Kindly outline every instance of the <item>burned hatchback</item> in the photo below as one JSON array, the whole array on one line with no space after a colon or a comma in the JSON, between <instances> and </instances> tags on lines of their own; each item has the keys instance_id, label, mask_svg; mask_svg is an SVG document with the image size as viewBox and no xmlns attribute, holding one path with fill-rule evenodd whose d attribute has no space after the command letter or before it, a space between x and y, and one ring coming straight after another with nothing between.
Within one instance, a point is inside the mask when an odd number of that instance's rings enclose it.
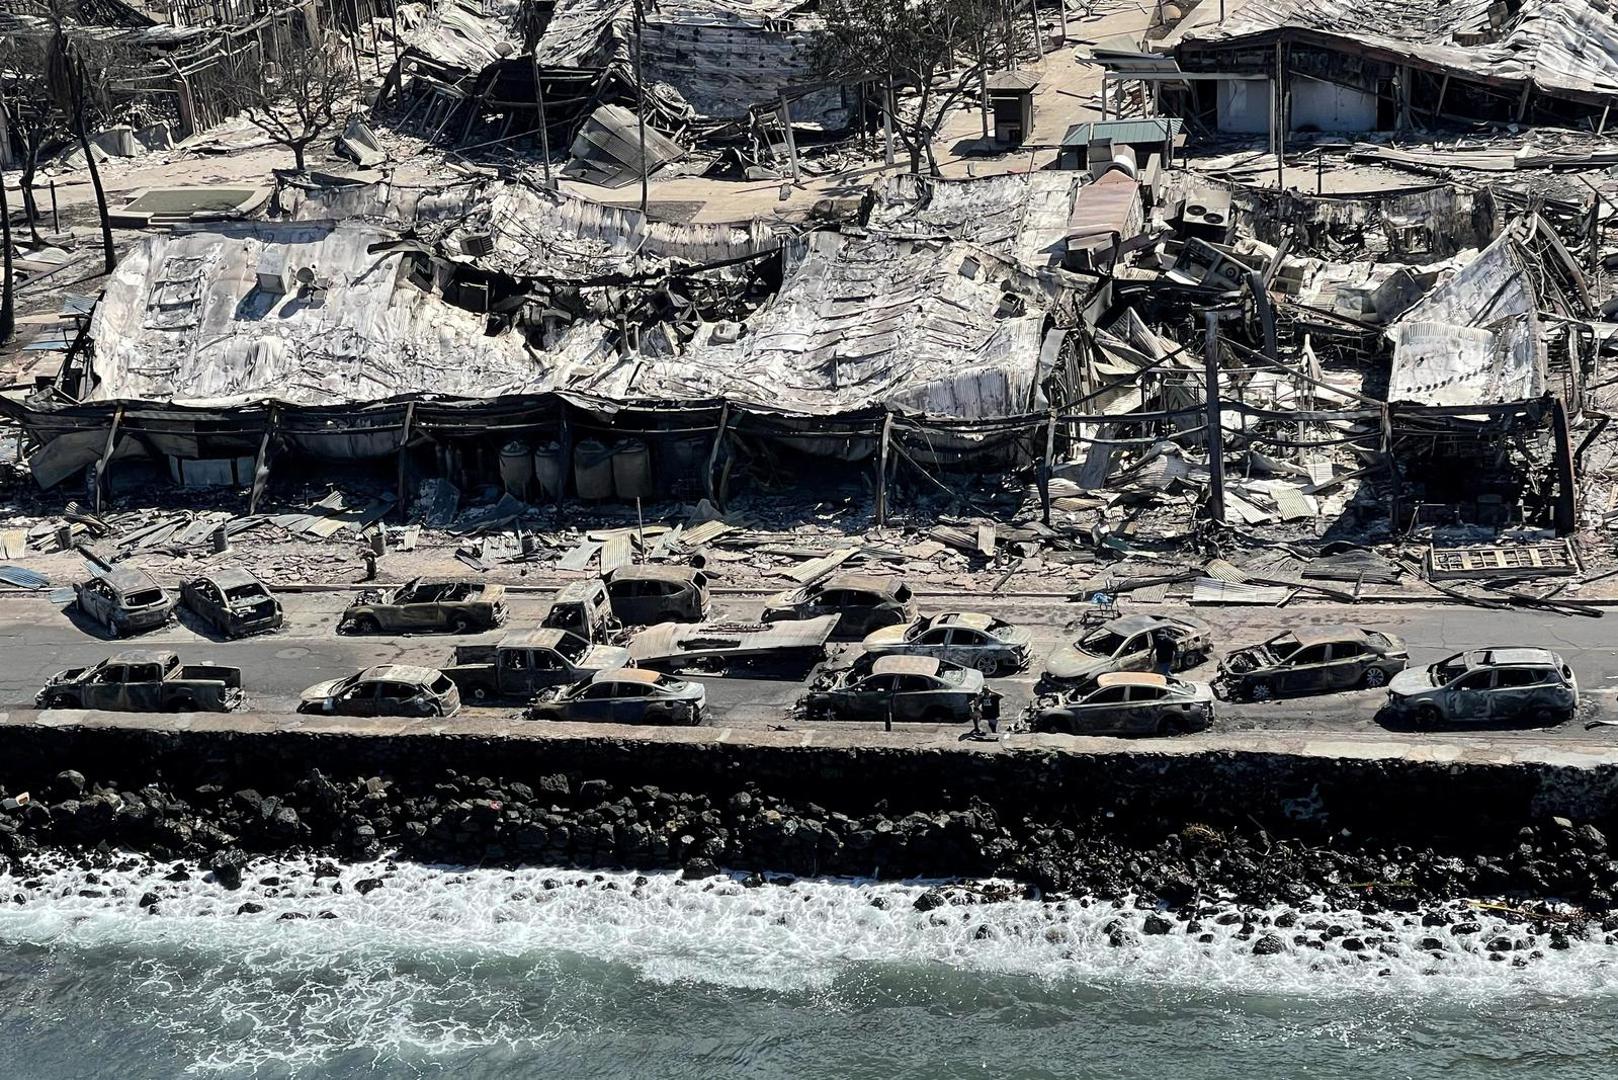
<instances>
[{"instance_id":1,"label":"burned hatchback","mask_svg":"<svg viewBox=\"0 0 1618 1080\"><path fill-rule=\"evenodd\" d=\"M235 638L271 631L280 627L284 618L282 607L262 581L245 570L221 569L185 582L181 588L181 602L189 610L224 637Z\"/></svg>"},{"instance_id":2,"label":"burned hatchback","mask_svg":"<svg viewBox=\"0 0 1618 1080\"><path fill-rule=\"evenodd\" d=\"M131 567L117 567L104 575L75 586L76 606L82 615L103 627L109 637L118 637L159 628L167 623L173 612L174 602L170 594L146 573Z\"/></svg>"}]
</instances>

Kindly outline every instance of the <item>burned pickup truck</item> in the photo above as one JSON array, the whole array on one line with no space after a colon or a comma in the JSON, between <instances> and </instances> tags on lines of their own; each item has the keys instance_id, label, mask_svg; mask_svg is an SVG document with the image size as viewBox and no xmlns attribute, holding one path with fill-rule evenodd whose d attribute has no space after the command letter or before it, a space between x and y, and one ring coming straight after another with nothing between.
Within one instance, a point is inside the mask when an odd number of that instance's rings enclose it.
<instances>
[{"instance_id":1,"label":"burned pickup truck","mask_svg":"<svg viewBox=\"0 0 1618 1080\"><path fill-rule=\"evenodd\" d=\"M1402 642L1389 635L1350 626L1330 625L1286 631L1262 643L1232 652L1221 662L1215 689L1230 699L1264 701L1283 696L1296 696L1386 686L1392 677L1406 668L1409 656Z\"/></svg>"},{"instance_id":2,"label":"burned pickup truck","mask_svg":"<svg viewBox=\"0 0 1618 1080\"><path fill-rule=\"evenodd\" d=\"M503 586L478 582L433 580L416 578L394 590L365 592L344 611L338 628L359 633L437 631L464 633L497 628L506 621Z\"/></svg>"},{"instance_id":3,"label":"burned pickup truck","mask_svg":"<svg viewBox=\"0 0 1618 1080\"><path fill-rule=\"evenodd\" d=\"M65 670L52 676L36 697L37 709L80 709L147 712L227 712L241 706L243 698L240 669L207 665L182 665L176 653L166 651L121 653L90 667Z\"/></svg>"},{"instance_id":4,"label":"burned pickup truck","mask_svg":"<svg viewBox=\"0 0 1618 1080\"><path fill-rule=\"evenodd\" d=\"M441 670L457 686L464 700L479 702L493 698L520 698L526 701L543 688L586 681L598 673L633 666L628 648L595 644L570 631L545 627L523 634L510 635L495 645L457 645L454 664Z\"/></svg>"}]
</instances>

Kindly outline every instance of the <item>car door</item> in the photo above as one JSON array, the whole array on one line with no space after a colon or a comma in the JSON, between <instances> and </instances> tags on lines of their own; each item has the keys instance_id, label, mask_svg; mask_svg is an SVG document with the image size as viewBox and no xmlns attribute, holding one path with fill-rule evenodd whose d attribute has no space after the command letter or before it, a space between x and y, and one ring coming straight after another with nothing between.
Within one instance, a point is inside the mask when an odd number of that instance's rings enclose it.
<instances>
[{"instance_id":1,"label":"car door","mask_svg":"<svg viewBox=\"0 0 1618 1080\"><path fill-rule=\"evenodd\" d=\"M984 655L985 641L986 635L972 628L956 626L950 629L947 644L942 654L943 659L968 667L977 667L979 659Z\"/></svg>"},{"instance_id":2,"label":"car door","mask_svg":"<svg viewBox=\"0 0 1618 1080\"><path fill-rule=\"evenodd\" d=\"M1546 673L1542 669L1513 667L1497 669L1492 689L1488 693L1490 719L1496 721L1510 721L1529 716L1539 708L1553 708L1543 677Z\"/></svg>"},{"instance_id":3,"label":"car door","mask_svg":"<svg viewBox=\"0 0 1618 1080\"><path fill-rule=\"evenodd\" d=\"M893 720L898 721L913 722L933 719L941 710L953 717L965 718L959 701L952 701L948 693L938 680L923 675L902 675L896 677L892 699Z\"/></svg>"},{"instance_id":4,"label":"car door","mask_svg":"<svg viewBox=\"0 0 1618 1080\"><path fill-rule=\"evenodd\" d=\"M378 715L416 717L430 715L432 710L429 696L422 687L401 681L387 680L377 684L376 709Z\"/></svg>"},{"instance_id":5,"label":"car door","mask_svg":"<svg viewBox=\"0 0 1618 1080\"><path fill-rule=\"evenodd\" d=\"M587 721L609 721L614 719L614 699L615 683L594 683L584 688L574 699L566 710L566 718Z\"/></svg>"},{"instance_id":6,"label":"car door","mask_svg":"<svg viewBox=\"0 0 1618 1080\"><path fill-rule=\"evenodd\" d=\"M157 711L163 707L162 695L163 689L162 666L154 663L141 663L128 665L123 688L124 707L133 711Z\"/></svg>"},{"instance_id":7,"label":"car door","mask_svg":"<svg viewBox=\"0 0 1618 1080\"><path fill-rule=\"evenodd\" d=\"M101 579L94 579L84 584L81 588L79 594L80 607L84 615L95 622L108 625L114 600L110 589Z\"/></svg>"},{"instance_id":8,"label":"car door","mask_svg":"<svg viewBox=\"0 0 1618 1080\"><path fill-rule=\"evenodd\" d=\"M609 587L613 608L619 619L626 624L635 625L645 625L649 620L649 604L645 589L647 582L632 579L612 582Z\"/></svg>"},{"instance_id":9,"label":"car door","mask_svg":"<svg viewBox=\"0 0 1618 1080\"><path fill-rule=\"evenodd\" d=\"M1331 690L1346 690L1358 687L1369 662L1375 659L1375 655L1362 644L1355 642L1337 642L1328 646L1328 656L1323 677Z\"/></svg>"},{"instance_id":10,"label":"car door","mask_svg":"<svg viewBox=\"0 0 1618 1080\"><path fill-rule=\"evenodd\" d=\"M1149 671L1154 669L1153 631L1148 630L1139 632L1127 638L1115 655L1115 670L1124 671Z\"/></svg>"},{"instance_id":11,"label":"car door","mask_svg":"<svg viewBox=\"0 0 1618 1080\"><path fill-rule=\"evenodd\" d=\"M1163 704L1169 692L1162 686L1130 686L1127 691L1125 707L1122 711L1123 726L1132 734L1143 735L1156 733L1164 716Z\"/></svg>"},{"instance_id":12,"label":"car door","mask_svg":"<svg viewBox=\"0 0 1618 1080\"><path fill-rule=\"evenodd\" d=\"M1075 731L1102 734L1117 733L1126 730L1129 712L1126 702L1128 688L1124 686L1101 687L1084 698L1082 702L1072 709Z\"/></svg>"},{"instance_id":13,"label":"car door","mask_svg":"<svg viewBox=\"0 0 1618 1080\"><path fill-rule=\"evenodd\" d=\"M126 666L121 664L108 664L94 673L82 689L81 697L83 708L98 710L117 710L123 707L124 682L127 672Z\"/></svg>"},{"instance_id":14,"label":"car door","mask_svg":"<svg viewBox=\"0 0 1618 1080\"><path fill-rule=\"evenodd\" d=\"M897 709L896 696L898 677L893 675L874 675L866 678L846 696L845 714L851 719L879 721L888 718L890 706ZM903 719L898 714L893 719Z\"/></svg>"},{"instance_id":15,"label":"car door","mask_svg":"<svg viewBox=\"0 0 1618 1080\"><path fill-rule=\"evenodd\" d=\"M914 654L947 659L953 631L948 627L931 627L918 636L912 646L903 651Z\"/></svg>"},{"instance_id":16,"label":"car door","mask_svg":"<svg viewBox=\"0 0 1618 1080\"><path fill-rule=\"evenodd\" d=\"M377 715L379 683L374 681L361 681L343 690L332 700L332 712L336 714L361 717Z\"/></svg>"},{"instance_id":17,"label":"car door","mask_svg":"<svg viewBox=\"0 0 1618 1080\"><path fill-rule=\"evenodd\" d=\"M1447 720L1460 723L1486 723L1490 718L1490 703L1495 672L1485 669L1466 673L1452 681L1445 689Z\"/></svg>"},{"instance_id":18,"label":"car door","mask_svg":"<svg viewBox=\"0 0 1618 1080\"><path fill-rule=\"evenodd\" d=\"M1282 664L1278 678L1279 689L1286 693L1301 694L1315 693L1329 688L1329 652L1327 644L1319 644L1298 649Z\"/></svg>"}]
</instances>

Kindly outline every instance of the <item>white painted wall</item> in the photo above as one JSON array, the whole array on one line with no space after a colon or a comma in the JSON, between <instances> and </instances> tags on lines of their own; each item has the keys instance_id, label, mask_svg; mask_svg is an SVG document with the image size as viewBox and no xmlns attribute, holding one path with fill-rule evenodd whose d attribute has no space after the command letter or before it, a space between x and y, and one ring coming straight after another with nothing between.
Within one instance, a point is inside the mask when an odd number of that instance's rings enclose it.
<instances>
[{"instance_id":1,"label":"white painted wall","mask_svg":"<svg viewBox=\"0 0 1618 1080\"><path fill-rule=\"evenodd\" d=\"M1217 110L1219 130L1236 133L1268 133L1270 124L1270 101L1271 85L1268 80L1228 80L1218 82Z\"/></svg>"},{"instance_id":2,"label":"white painted wall","mask_svg":"<svg viewBox=\"0 0 1618 1080\"><path fill-rule=\"evenodd\" d=\"M1375 95L1359 89L1310 78L1296 77L1291 82L1291 105L1290 126L1293 131L1310 127L1325 132L1352 132L1376 130L1378 100Z\"/></svg>"}]
</instances>

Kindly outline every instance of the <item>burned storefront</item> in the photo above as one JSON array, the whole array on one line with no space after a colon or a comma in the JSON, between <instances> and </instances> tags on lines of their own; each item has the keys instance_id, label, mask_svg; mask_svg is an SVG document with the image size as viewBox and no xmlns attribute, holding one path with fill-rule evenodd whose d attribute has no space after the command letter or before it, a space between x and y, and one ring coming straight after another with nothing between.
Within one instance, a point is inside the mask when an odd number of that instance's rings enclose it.
<instances>
[{"instance_id":1,"label":"burned storefront","mask_svg":"<svg viewBox=\"0 0 1618 1080\"><path fill-rule=\"evenodd\" d=\"M1284 131L1363 132L1478 122L1545 124L1601 130L1618 95L1618 31L1604 5L1586 0L1523 0L1519 3L1408 4L1396 0L1350 3L1340 1L1255 0L1221 22L1190 31L1175 53L1183 70L1196 76L1168 99L1175 111L1221 132L1267 133L1279 101Z\"/></svg>"}]
</instances>

